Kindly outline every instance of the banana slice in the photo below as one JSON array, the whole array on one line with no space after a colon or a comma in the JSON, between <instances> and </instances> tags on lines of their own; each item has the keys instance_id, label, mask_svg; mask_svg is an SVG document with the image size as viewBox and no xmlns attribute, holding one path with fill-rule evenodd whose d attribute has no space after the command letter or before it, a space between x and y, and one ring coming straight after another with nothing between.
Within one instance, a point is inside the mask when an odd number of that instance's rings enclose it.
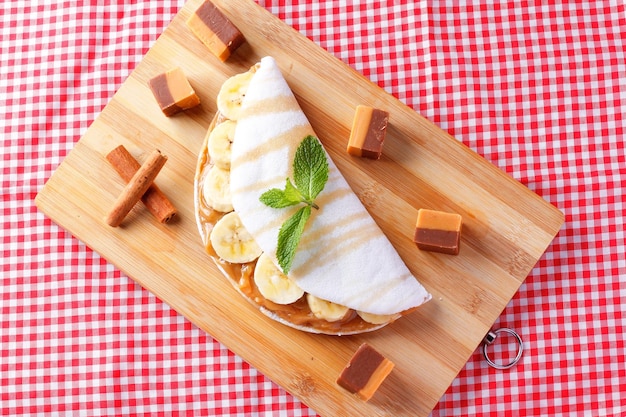
<instances>
[{"instance_id":1,"label":"banana slice","mask_svg":"<svg viewBox=\"0 0 626 417\"><path fill-rule=\"evenodd\" d=\"M381 315L363 312L361 311L357 311L357 314L365 321L372 324L381 324L390 322L395 320L400 315Z\"/></svg>"},{"instance_id":2,"label":"banana slice","mask_svg":"<svg viewBox=\"0 0 626 417\"><path fill-rule=\"evenodd\" d=\"M262 251L256 242L243 225L239 217L235 212L231 212L222 217L215 225L210 235L210 242L217 255L222 259L231 263L245 263L253 261L261 255Z\"/></svg>"},{"instance_id":3,"label":"banana slice","mask_svg":"<svg viewBox=\"0 0 626 417\"><path fill-rule=\"evenodd\" d=\"M257 261L254 272L254 281L262 295L267 299L278 304L290 304L296 301L302 297L304 292L296 283L283 273L274 263L268 254L262 253Z\"/></svg>"},{"instance_id":4,"label":"banana slice","mask_svg":"<svg viewBox=\"0 0 626 417\"><path fill-rule=\"evenodd\" d=\"M338 321L344 318L349 313L350 309L347 307L324 300L307 293L307 300L309 307L315 316L320 319L323 319L330 322Z\"/></svg>"},{"instance_id":5,"label":"banana slice","mask_svg":"<svg viewBox=\"0 0 626 417\"><path fill-rule=\"evenodd\" d=\"M209 135L208 142L208 151L211 161L217 166L226 170L230 170L231 148L235 132L236 123L232 120L227 120L215 126Z\"/></svg>"},{"instance_id":6,"label":"banana slice","mask_svg":"<svg viewBox=\"0 0 626 417\"><path fill-rule=\"evenodd\" d=\"M233 211L232 200L230 190L230 172L217 166L210 167L210 169L204 180L202 189L203 193L203 197L207 205L208 205L215 210L226 213Z\"/></svg>"},{"instance_id":7,"label":"banana slice","mask_svg":"<svg viewBox=\"0 0 626 417\"><path fill-rule=\"evenodd\" d=\"M249 70L248 72L235 75L225 81L220 90L217 97L217 106L220 113L230 120L238 120L243 99L247 91L250 81L255 73Z\"/></svg>"}]
</instances>

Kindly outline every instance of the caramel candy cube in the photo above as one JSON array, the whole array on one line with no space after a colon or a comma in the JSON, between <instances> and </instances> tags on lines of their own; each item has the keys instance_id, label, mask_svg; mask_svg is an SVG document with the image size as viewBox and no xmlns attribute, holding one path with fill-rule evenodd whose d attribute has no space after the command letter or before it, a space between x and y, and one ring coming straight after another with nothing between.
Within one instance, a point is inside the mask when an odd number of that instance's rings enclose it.
<instances>
[{"instance_id":1,"label":"caramel candy cube","mask_svg":"<svg viewBox=\"0 0 626 417\"><path fill-rule=\"evenodd\" d=\"M156 76L149 80L149 85L163 113L169 117L179 112L193 107L199 104L200 100L191 86L183 72L180 68L176 68Z\"/></svg>"},{"instance_id":2,"label":"caramel candy cube","mask_svg":"<svg viewBox=\"0 0 626 417\"><path fill-rule=\"evenodd\" d=\"M383 143L385 139L387 125L389 117L389 113L385 111L367 106L359 105L356 109L351 132L347 148L347 152L353 156L363 157L373 159L379 159L382 154Z\"/></svg>"},{"instance_id":3,"label":"caramel candy cube","mask_svg":"<svg viewBox=\"0 0 626 417\"><path fill-rule=\"evenodd\" d=\"M394 363L392 362L366 343L363 343L352 357L347 365L343 370L337 380L336 383L350 392L355 393L363 400L368 401L373 395L394 367Z\"/></svg>"},{"instance_id":4,"label":"caramel candy cube","mask_svg":"<svg viewBox=\"0 0 626 417\"><path fill-rule=\"evenodd\" d=\"M420 209L418 213L414 237L414 241L420 250L432 251L447 254L456 255L459 253L462 217L458 214L426 209Z\"/></svg>"},{"instance_id":5,"label":"caramel candy cube","mask_svg":"<svg viewBox=\"0 0 626 417\"><path fill-rule=\"evenodd\" d=\"M202 41L209 50L223 62L227 60L234 51L245 42L245 38L239 30L211 1L207 0L197 9L187 21L188 26L198 39Z\"/></svg>"}]
</instances>

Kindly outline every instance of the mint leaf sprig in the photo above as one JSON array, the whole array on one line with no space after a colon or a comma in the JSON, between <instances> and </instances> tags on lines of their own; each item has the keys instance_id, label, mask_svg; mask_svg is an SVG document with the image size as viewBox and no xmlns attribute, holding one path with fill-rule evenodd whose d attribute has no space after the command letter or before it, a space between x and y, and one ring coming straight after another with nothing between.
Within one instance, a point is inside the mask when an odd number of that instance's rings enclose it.
<instances>
[{"instance_id":1,"label":"mint leaf sprig","mask_svg":"<svg viewBox=\"0 0 626 417\"><path fill-rule=\"evenodd\" d=\"M300 204L304 205L282 224L278 234L277 257L280 266L285 274L289 272L299 243L306 224L311 214L311 209L320 209L314 201L327 183L329 172L328 163L325 152L322 146L314 136L308 135L302 141L295 152L293 164L294 182L287 178L284 189L273 188L263 193L260 197L260 201L271 208L283 208Z\"/></svg>"}]
</instances>

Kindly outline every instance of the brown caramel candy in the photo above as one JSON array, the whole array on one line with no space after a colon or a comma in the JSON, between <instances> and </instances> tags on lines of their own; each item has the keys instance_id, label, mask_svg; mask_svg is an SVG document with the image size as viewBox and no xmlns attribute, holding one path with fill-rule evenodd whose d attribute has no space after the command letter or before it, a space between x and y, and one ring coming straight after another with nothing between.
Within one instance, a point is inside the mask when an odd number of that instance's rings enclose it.
<instances>
[{"instance_id":1,"label":"brown caramel candy","mask_svg":"<svg viewBox=\"0 0 626 417\"><path fill-rule=\"evenodd\" d=\"M364 342L358 349L342 372L337 380L337 384L349 391L356 394L365 401L369 400L392 370L395 364L385 357L369 345Z\"/></svg>"},{"instance_id":2,"label":"brown caramel candy","mask_svg":"<svg viewBox=\"0 0 626 417\"><path fill-rule=\"evenodd\" d=\"M359 104L356 109L351 132L347 149L348 153L353 156L363 157L373 159L378 159L381 157L389 116L388 112Z\"/></svg>"},{"instance_id":3,"label":"brown caramel candy","mask_svg":"<svg viewBox=\"0 0 626 417\"><path fill-rule=\"evenodd\" d=\"M181 68L177 68L158 75L149 80L149 85L163 113L169 117L181 111L194 107L200 103L199 98L189 83Z\"/></svg>"},{"instance_id":4,"label":"brown caramel candy","mask_svg":"<svg viewBox=\"0 0 626 417\"><path fill-rule=\"evenodd\" d=\"M207 0L197 9L187 21L187 25L196 36L199 39L205 44L208 49L222 61L226 61L235 50L245 42L245 38L239 30L212 2Z\"/></svg>"},{"instance_id":5,"label":"brown caramel candy","mask_svg":"<svg viewBox=\"0 0 626 417\"><path fill-rule=\"evenodd\" d=\"M459 253L462 219L459 214L442 212L434 210L420 209L418 213L414 237L414 241L420 250L432 251L447 254L456 255Z\"/></svg>"}]
</instances>

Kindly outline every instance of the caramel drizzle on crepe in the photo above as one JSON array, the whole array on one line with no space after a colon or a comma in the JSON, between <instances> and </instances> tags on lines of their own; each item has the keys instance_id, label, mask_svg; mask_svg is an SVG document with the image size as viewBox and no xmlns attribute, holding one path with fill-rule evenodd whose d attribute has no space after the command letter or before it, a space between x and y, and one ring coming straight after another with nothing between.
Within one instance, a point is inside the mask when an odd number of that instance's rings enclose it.
<instances>
[{"instance_id":1,"label":"caramel drizzle on crepe","mask_svg":"<svg viewBox=\"0 0 626 417\"><path fill-rule=\"evenodd\" d=\"M358 310L374 314L397 314L415 307L430 299L430 295L413 276L389 241L352 191L329 156L329 181L316 200L321 210L313 210L302 236L289 275L303 290L323 299ZM295 151L306 135L317 136L272 57L262 59L249 85L243 102L232 148L231 175L231 190L233 205L242 222L263 250L276 261L278 228L299 208L271 209L259 201L260 195L270 187L283 188L287 177L292 177L292 162ZM372 293L377 294L380 298L372 302Z\"/></svg>"},{"instance_id":2,"label":"caramel drizzle on crepe","mask_svg":"<svg viewBox=\"0 0 626 417\"><path fill-rule=\"evenodd\" d=\"M305 297L289 305L277 305L263 298L252 280L255 262L247 264L232 264L219 259L211 247L208 235L212 226L222 216L206 206L201 196L201 179L211 166L205 141L198 162L196 174L196 202L199 227L208 252L223 273L243 296L259 307L262 312L273 319L295 328L314 333L339 334L354 334L375 330L389 323L373 324L363 321L353 309L342 321L330 322L313 316ZM369 243L372 235L383 235L380 230L364 209L349 216L327 219L305 230L300 245L307 249L306 260L294 266L290 275L303 275L314 274L318 264L331 262ZM263 142L257 142L253 147L233 157L230 170L237 169L281 148L295 138L301 139L310 134L315 135L308 121L300 109L297 101L289 89L287 94L270 97L248 104L243 114L248 118L261 117L269 112L293 113L299 122L292 126L285 126L282 132ZM286 176L292 178L291 165L297 146L288 146L282 149L290 168L270 178L258 178L233 190L237 193L259 193L276 186L283 188ZM333 203L356 197L348 187L326 188L316 200L320 207L332 210ZM284 215L265 216L264 222L256 227L255 233L261 235L272 235L289 215L286 210ZM393 284L375 291L367 290L354 292L347 300L355 299L371 304L382 294L393 290ZM333 250L328 250L327 243L323 246L314 244L322 237L330 235L340 229L344 231L334 237ZM343 181L343 178L330 159L331 166L329 182ZM407 269L394 280L416 280ZM225 119L217 113L209 129ZM423 303L431 297L425 289ZM309 221L315 222L318 213L314 213ZM416 308L412 307L401 312L408 313Z\"/></svg>"}]
</instances>

